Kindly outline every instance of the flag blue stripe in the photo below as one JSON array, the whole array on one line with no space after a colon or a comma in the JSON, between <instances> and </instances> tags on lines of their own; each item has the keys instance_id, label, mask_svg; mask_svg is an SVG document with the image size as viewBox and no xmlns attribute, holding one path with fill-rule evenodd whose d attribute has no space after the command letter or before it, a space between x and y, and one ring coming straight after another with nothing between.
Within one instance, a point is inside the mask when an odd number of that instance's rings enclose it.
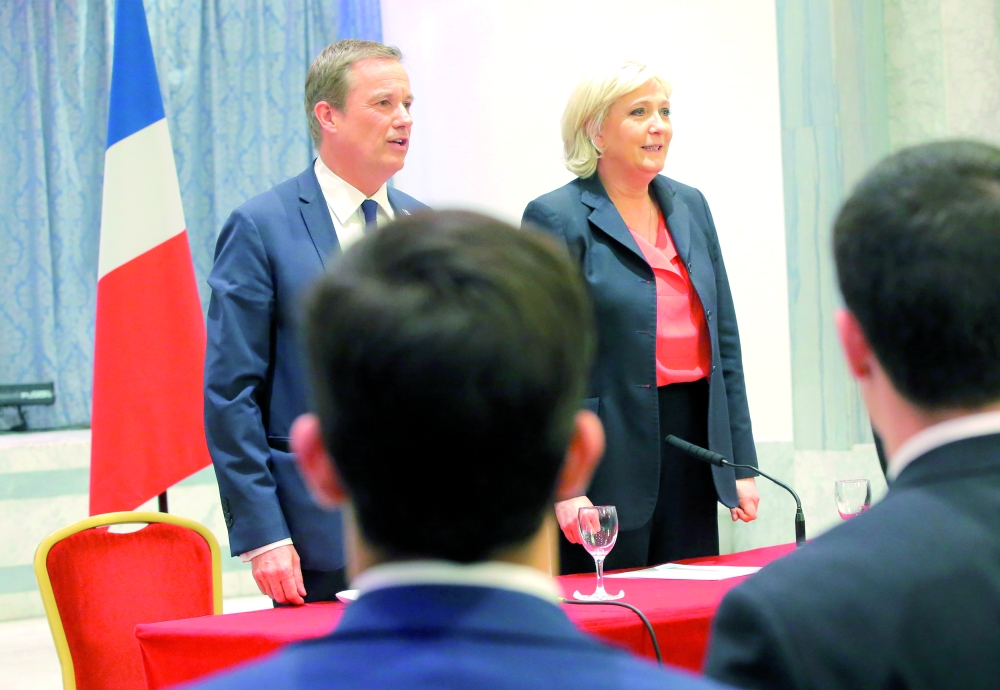
<instances>
[{"instance_id":1,"label":"flag blue stripe","mask_svg":"<svg viewBox=\"0 0 1000 690\"><path fill-rule=\"evenodd\" d=\"M117 0L115 19L113 59L108 128L107 147L165 117L144 8L142 0Z\"/></svg>"}]
</instances>

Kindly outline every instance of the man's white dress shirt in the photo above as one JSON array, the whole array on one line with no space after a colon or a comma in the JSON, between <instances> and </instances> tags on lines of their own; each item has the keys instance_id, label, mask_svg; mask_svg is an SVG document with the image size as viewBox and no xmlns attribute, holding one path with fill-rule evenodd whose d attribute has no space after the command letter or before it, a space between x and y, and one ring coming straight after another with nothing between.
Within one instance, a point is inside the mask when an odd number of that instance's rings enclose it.
<instances>
[{"instance_id":1,"label":"man's white dress shirt","mask_svg":"<svg viewBox=\"0 0 1000 690\"><path fill-rule=\"evenodd\" d=\"M464 564L439 560L389 562L370 568L357 577L352 584L359 592L359 598L369 592L384 588L413 585L439 585L484 587L508 590L535 596L553 604L558 604L562 593L554 579L532 567L497 561Z\"/></svg>"}]
</instances>

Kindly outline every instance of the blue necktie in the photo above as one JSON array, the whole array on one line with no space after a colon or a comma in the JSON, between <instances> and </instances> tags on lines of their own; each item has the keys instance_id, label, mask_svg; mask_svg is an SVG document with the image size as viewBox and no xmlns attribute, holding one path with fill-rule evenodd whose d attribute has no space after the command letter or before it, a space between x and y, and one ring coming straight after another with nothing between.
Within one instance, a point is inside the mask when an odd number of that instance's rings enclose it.
<instances>
[{"instance_id":1,"label":"blue necktie","mask_svg":"<svg viewBox=\"0 0 1000 690\"><path fill-rule=\"evenodd\" d=\"M361 207L365 220L365 233L369 232L377 228L377 202L371 199L366 199L361 203Z\"/></svg>"}]
</instances>

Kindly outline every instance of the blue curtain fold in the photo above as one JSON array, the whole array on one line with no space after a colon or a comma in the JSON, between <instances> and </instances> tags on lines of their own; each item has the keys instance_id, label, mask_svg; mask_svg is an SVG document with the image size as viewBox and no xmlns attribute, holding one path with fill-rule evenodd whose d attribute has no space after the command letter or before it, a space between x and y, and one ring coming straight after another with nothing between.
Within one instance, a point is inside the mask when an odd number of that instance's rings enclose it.
<instances>
[{"instance_id":1,"label":"blue curtain fold","mask_svg":"<svg viewBox=\"0 0 1000 690\"><path fill-rule=\"evenodd\" d=\"M32 428L47 428L90 423L96 285L103 169L107 128L114 13L114 0L13 0L0 3L0 376L0 383L55 381L58 402L52 407L27 408ZM304 76L312 59L327 44L345 36L382 40L379 0L144 0L176 165L202 304L207 306L206 276L211 267L217 233L230 211L248 198L303 170L313 156L303 105Z\"/></svg>"}]
</instances>

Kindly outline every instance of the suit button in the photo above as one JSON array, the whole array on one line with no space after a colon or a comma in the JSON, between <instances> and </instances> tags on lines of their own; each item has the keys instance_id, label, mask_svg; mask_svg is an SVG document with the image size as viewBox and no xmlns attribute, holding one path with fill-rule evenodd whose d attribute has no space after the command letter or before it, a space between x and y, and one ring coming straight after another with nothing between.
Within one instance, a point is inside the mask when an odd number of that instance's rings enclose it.
<instances>
[{"instance_id":1,"label":"suit button","mask_svg":"<svg viewBox=\"0 0 1000 690\"><path fill-rule=\"evenodd\" d=\"M712 371L713 373L716 369L716 365L713 364L712 367Z\"/></svg>"},{"instance_id":2,"label":"suit button","mask_svg":"<svg viewBox=\"0 0 1000 690\"><path fill-rule=\"evenodd\" d=\"M693 271L693 263L691 262L689 262L687 266L689 272Z\"/></svg>"},{"instance_id":3,"label":"suit button","mask_svg":"<svg viewBox=\"0 0 1000 690\"><path fill-rule=\"evenodd\" d=\"M708 322L709 321L710 321L712 317L712 313L711 310L708 310L706 314Z\"/></svg>"}]
</instances>

